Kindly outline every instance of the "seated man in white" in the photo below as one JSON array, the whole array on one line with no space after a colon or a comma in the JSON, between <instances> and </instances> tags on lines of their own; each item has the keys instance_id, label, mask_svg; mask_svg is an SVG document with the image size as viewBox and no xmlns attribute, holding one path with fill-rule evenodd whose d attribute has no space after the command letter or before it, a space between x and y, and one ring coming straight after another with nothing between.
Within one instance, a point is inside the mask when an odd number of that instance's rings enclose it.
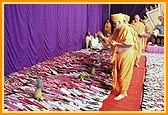
<instances>
[{"instance_id":1,"label":"seated man in white","mask_svg":"<svg viewBox=\"0 0 168 115\"><path fill-rule=\"evenodd\" d=\"M91 32L87 32L86 35L86 48L90 48L91 42L91 38L93 38L93 36L89 33Z\"/></svg>"},{"instance_id":2,"label":"seated man in white","mask_svg":"<svg viewBox=\"0 0 168 115\"><path fill-rule=\"evenodd\" d=\"M101 47L99 43L98 36L97 38L97 33L95 33L93 37L91 39L91 48L96 49L101 49Z\"/></svg>"}]
</instances>

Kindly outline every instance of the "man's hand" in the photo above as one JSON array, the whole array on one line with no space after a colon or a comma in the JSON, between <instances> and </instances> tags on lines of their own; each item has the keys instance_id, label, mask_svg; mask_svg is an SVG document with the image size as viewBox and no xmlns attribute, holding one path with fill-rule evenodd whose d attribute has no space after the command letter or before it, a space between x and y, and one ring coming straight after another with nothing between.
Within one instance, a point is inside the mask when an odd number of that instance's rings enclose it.
<instances>
[{"instance_id":1,"label":"man's hand","mask_svg":"<svg viewBox=\"0 0 168 115\"><path fill-rule=\"evenodd\" d=\"M114 60L110 59L109 62L110 64L114 64Z\"/></svg>"},{"instance_id":2,"label":"man's hand","mask_svg":"<svg viewBox=\"0 0 168 115\"><path fill-rule=\"evenodd\" d=\"M112 45L114 46L118 44L117 43L116 41L112 41L111 44Z\"/></svg>"}]
</instances>

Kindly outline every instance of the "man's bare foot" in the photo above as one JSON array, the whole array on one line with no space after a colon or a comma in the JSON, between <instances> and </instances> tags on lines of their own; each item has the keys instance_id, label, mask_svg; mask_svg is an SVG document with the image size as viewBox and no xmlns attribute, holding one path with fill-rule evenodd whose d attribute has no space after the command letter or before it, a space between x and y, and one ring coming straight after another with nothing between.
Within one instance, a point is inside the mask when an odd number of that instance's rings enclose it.
<instances>
[{"instance_id":1,"label":"man's bare foot","mask_svg":"<svg viewBox=\"0 0 168 115\"><path fill-rule=\"evenodd\" d=\"M136 63L135 66L139 68L140 67L138 63Z\"/></svg>"},{"instance_id":2,"label":"man's bare foot","mask_svg":"<svg viewBox=\"0 0 168 115\"><path fill-rule=\"evenodd\" d=\"M114 100L121 100L123 98L128 96L126 92L122 94L119 94L116 98L115 96Z\"/></svg>"}]
</instances>

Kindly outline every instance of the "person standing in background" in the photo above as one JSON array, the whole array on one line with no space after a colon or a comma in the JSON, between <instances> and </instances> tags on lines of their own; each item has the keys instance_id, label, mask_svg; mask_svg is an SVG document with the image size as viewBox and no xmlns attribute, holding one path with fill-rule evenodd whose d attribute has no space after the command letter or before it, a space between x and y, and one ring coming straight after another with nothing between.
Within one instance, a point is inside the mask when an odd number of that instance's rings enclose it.
<instances>
[{"instance_id":1,"label":"person standing in background","mask_svg":"<svg viewBox=\"0 0 168 115\"><path fill-rule=\"evenodd\" d=\"M106 20L106 22L104 28L104 35L107 36L109 34L111 34L111 24L109 20Z\"/></svg>"},{"instance_id":2,"label":"person standing in background","mask_svg":"<svg viewBox=\"0 0 168 115\"><path fill-rule=\"evenodd\" d=\"M142 53L143 41L143 35L145 32L145 25L141 22L140 21L140 17L137 13L134 17L135 21L135 23L133 23L133 27L134 26L136 31L138 34L138 40L137 38L138 44L138 51L137 49L135 56L136 54L135 66L138 67L139 67L139 61Z\"/></svg>"},{"instance_id":3,"label":"person standing in background","mask_svg":"<svg viewBox=\"0 0 168 115\"><path fill-rule=\"evenodd\" d=\"M150 33L149 30L150 30L149 26L147 26L146 22L147 24L147 19L143 19L145 20L142 20L142 22L145 26L145 28L144 32L145 32L143 36L144 37L143 40L143 45L142 50L145 51L146 49L148 38L150 37Z\"/></svg>"},{"instance_id":4,"label":"person standing in background","mask_svg":"<svg viewBox=\"0 0 168 115\"><path fill-rule=\"evenodd\" d=\"M126 14L124 14L125 19L124 22L126 24L129 26L133 35L134 47L134 52L136 52L137 52L138 48L138 34L135 28L132 24L129 24L130 18L130 16ZM133 62L136 62L136 53L135 54L135 61Z\"/></svg>"}]
</instances>

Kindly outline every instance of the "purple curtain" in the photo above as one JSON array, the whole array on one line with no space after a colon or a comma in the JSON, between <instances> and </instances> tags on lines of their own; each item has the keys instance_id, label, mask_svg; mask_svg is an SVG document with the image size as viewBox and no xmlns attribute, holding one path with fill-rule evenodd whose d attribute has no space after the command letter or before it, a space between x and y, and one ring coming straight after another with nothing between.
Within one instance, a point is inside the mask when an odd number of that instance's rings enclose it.
<instances>
[{"instance_id":1,"label":"purple curtain","mask_svg":"<svg viewBox=\"0 0 168 115\"><path fill-rule=\"evenodd\" d=\"M4 38L4 65L5 75L22 69L25 67L31 66L35 64L62 54L69 51L75 51L81 49L85 47L85 35L88 30L92 34L102 29L104 23L108 16L108 5L94 4L44 4L46 5L40 4L5 4L4 14L5 18L4 25L5 30L4 33L5 37Z\"/></svg>"}]
</instances>

